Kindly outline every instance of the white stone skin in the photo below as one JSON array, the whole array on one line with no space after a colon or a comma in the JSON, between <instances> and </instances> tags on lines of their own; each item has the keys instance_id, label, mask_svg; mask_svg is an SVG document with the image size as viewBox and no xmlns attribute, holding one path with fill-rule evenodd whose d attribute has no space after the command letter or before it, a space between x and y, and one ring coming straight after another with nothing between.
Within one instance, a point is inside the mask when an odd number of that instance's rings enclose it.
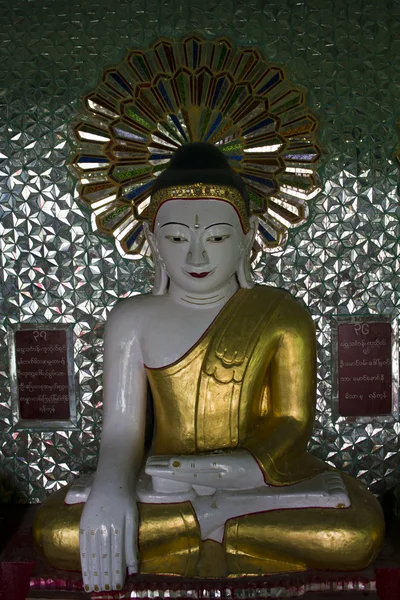
<instances>
[{"instance_id":1,"label":"white stone skin","mask_svg":"<svg viewBox=\"0 0 400 600\"><path fill-rule=\"evenodd\" d=\"M225 521L234 516L282 507L331 506L349 503L345 487L339 475L329 472L298 486L271 488L265 484L258 464L251 454L243 450L191 457L173 456L148 458L145 468L146 473L142 473L146 402L146 376L144 367L163 367L178 360L196 343L238 287L252 287L248 260L256 231L256 219L252 217L250 232L244 233L235 209L227 203L216 200L172 200L163 204L157 215L154 232L146 232L155 259L156 275L153 295L138 295L117 304L110 313L105 331L103 428L97 471L91 479L85 476L73 485L66 498L67 503L85 502L80 525L80 546L83 580L87 590L119 589L124 585L126 572L134 573L138 571L137 542L138 524L137 499L149 502L170 502L190 499L197 514L203 539L222 540ZM172 473L171 463L178 460L182 465ZM192 483L196 474L196 486Z\"/></svg>"}]
</instances>

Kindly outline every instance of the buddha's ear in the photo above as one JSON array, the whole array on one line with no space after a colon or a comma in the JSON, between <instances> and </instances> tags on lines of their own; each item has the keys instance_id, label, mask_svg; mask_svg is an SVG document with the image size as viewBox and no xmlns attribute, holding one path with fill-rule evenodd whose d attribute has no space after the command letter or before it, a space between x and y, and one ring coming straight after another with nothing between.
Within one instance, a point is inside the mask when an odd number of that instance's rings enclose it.
<instances>
[{"instance_id":1,"label":"buddha's ear","mask_svg":"<svg viewBox=\"0 0 400 600\"><path fill-rule=\"evenodd\" d=\"M147 222L143 222L143 228L146 239L150 247L155 267L155 278L152 291L153 295L163 295L167 292L168 284L168 276L162 259L159 252L156 236L154 234L150 229Z\"/></svg>"},{"instance_id":2,"label":"buddha's ear","mask_svg":"<svg viewBox=\"0 0 400 600\"><path fill-rule=\"evenodd\" d=\"M252 248L258 228L258 217L252 215L249 220L250 228L245 237L242 254L238 266L236 273L239 285L242 288L248 289L254 287L254 282L252 277L250 264Z\"/></svg>"},{"instance_id":3,"label":"buddha's ear","mask_svg":"<svg viewBox=\"0 0 400 600\"><path fill-rule=\"evenodd\" d=\"M251 256L252 249L256 235L258 230L259 222L257 216L253 215L251 215L249 219L249 222L250 228L245 237L246 254Z\"/></svg>"}]
</instances>

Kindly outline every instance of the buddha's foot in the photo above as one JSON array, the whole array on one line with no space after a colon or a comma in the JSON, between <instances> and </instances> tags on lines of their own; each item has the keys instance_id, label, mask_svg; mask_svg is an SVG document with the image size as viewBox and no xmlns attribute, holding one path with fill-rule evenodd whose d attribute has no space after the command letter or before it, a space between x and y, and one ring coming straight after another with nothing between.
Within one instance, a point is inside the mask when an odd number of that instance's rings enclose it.
<instances>
[{"instance_id":1,"label":"buddha's foot","mask_svg":"<svg viewBox=\"0 0 400 600\"><path fill-rule=\"evenodd\" d=\"M300 483L288 486L275 487L265 486L248 490L234 491L217 491L212 497L198 496L192 501L200 526L202 539L211 539L221 543L224 533L224 526L227 520L248 514L284 509L329 508L337 509L350 507L350 500L344 482L338 472L325 472L313 478Z\"/></svg>"}]
</instances>

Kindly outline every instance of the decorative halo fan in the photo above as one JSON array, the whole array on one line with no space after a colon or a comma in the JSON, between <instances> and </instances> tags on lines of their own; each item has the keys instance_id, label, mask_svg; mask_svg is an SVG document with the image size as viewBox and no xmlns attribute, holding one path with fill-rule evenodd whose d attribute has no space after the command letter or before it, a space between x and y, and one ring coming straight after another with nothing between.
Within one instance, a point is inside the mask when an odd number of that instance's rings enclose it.
<instances>
[{"instance_id":1,"label":"decorative halo fan","mask_svg":"<svg viewBox=\"0 0 400 600\"><path fill-rule=\"evenodd\" d=\"M317 122L304 105L304 92L292 86L281 68L267 63L256 49L235 48L226 37L208 42L197 35L189 35L180 42L161 38L149 50L133 50L118 67L106 70L100 83L95 90L84 98L84 112L79 115L73 130L76 148L71 167L79 179L77 190L80 199L91 207L93 228L114 237L120 253L127 258L136 259L151 253L144 237L142 222L145 216L154 180L167 165L174 151L181 145L191 141L205 141L216 145L224 152L232 167L242 176L248 187L252 212L258 215L260 226L254 249L256 253L277 248L285 243L288 229L304 223L307 218L307 203L321 190L315 171L320 154L315 138Z\"/></svg>"}]
</instances>

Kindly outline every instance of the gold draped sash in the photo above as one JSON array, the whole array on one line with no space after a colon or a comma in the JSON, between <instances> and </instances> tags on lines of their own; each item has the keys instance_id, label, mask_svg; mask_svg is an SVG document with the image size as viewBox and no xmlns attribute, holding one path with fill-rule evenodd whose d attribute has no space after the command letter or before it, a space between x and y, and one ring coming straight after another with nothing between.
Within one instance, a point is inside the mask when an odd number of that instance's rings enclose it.
<instances>
[{"instance_id":1,"label":"gold draped sash","mask_svg":"<svg viewBox=\"0 0 400 600\"><path fill-rule=\"evenodd\" d=\"M326 466L306 452L315 414L315 329L307 311L287 293L279 289L261 286L248 290L241 289L232 297L199 341L180 359L171 365L157 369L146 369L154 400L155 427L153 446L153 454L191 454L243 447L251 451L258 461L269 484L283 485L303 480L324 470Z\"/></svg>"}]
</instances>

